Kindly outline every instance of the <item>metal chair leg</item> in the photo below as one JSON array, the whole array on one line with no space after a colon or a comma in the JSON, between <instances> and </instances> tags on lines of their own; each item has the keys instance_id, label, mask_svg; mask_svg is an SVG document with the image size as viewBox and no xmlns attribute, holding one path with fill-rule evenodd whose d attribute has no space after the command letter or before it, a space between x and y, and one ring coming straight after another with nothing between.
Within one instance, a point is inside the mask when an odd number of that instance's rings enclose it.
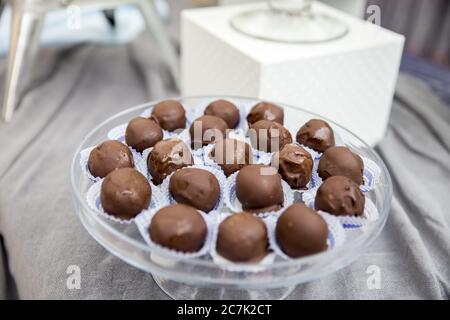
<instances>
[{"instance_id":1,"label":"metal chair leg","mask_svg":"<svg viewBox=\"0 0 450 320\"><path fill-rule=\"evenodd\" d=\"M24 71L30 73L30 66L37 52L40 36L45 15L43 12L28 10L19 5L12 5L12 22L8 62L8 67L6 79L6 87L4 93L4 98L3 107L1 115L2 119L7 122L11 119L23 87L23 83L27 83L24 79L28 78L29 74L23 75Z\"/></svg>"},{"instance_id":2,"label":"metal chair leg","mask_svg":"<svg viewBox=\"0 0 450 320\"><path fill-rule=\"evenodd\" d=\"M180 71L178 55L177 55L175 47L170 41L169 37L154 6L153 1L144 0L137 3L139 7L148 27L152 32L165 60L169 67L177 87L180 88Z\"/></svg>"},{"instance_id":3,"label":"metal chair leg","mask_svg":"<svg viewBox=\"0 0 450 320\"><path fill-rule=\"evenodd\" d=\"M4 3L0 0L0 19L1 19L3 8L4 10Z\"/></svg>"}]
</instances>

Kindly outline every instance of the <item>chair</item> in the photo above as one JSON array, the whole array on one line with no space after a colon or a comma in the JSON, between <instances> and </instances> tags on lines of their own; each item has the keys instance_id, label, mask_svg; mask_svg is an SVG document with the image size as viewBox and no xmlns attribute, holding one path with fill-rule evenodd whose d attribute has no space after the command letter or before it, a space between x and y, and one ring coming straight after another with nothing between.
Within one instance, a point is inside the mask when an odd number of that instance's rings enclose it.
<instances>
[{"instance_id":1,"label":"chair","mask_svg":"<svg viewBox=\"0 0 450 320\"><path fill-rule=\"evenodd\" d=\"M178 86L179 76L179 68L177 54L175 48L171 42L156 10L154 6L153 0L0 0L0 15L5 4L10 4L12 11L12 22L6 81L6 86L4 92L4 98L1 118L7 122L11 119L23 87L23 83L27 83L28 69L31 65L38 49L40 35L44 20L47 13L54 10L65 9L70 6L85 7L101 10L111 9L120 5L129 4L135 4L140 10L148 27L151 31L171 72L176 85Z\"/></svg>"}]
</instances>

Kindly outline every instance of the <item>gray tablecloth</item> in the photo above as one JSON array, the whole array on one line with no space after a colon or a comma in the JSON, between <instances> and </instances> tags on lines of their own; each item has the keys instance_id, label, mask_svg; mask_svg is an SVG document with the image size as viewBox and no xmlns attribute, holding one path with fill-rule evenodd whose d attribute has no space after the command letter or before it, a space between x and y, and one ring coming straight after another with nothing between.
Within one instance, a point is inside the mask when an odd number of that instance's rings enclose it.
<instances>
[{"instance_id":1,"label":"gray tablecloth","mask_svg":"<svg viewBox=\"0 0 450 320\"><path fill-rule=\"evenodd\" d=\"M38 72L33 86L25 96L11 123L0 125L0 241L3 249L0 258L0 298L19 298L148 299L164 299L168 297L155 285L150 275L133 268L107 252L88 235L75 215L69 190L69 165L75 149L84 135L102 120L126 108L149 100L174 95L164 84L169 82L156 50L138 39L133 44L113 47L85 45L61 51L44 51L36 65ZM390 215L384 230L375 243L353 264L330 276L298 287L289 298L296 299L417 299L421 298L446 299L450 296L450 212L447 205L450 188L450 109L439 101L423 84L407 76L400 76L387 136L377 149L385 160L393 177L395 194ZM67 267L75 264L81 269L81 290L69 290L66 285ZM380 275L380 287L372 284L373 270ZM4 73L4 64L0 64L0 72Z\"/></svg>"}]
</instances>

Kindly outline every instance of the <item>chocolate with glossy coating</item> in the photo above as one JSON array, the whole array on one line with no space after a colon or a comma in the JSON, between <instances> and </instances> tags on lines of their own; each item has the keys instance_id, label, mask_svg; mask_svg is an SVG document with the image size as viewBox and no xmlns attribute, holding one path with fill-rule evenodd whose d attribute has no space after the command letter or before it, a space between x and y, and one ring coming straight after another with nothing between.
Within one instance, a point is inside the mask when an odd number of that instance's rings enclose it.
<instances>
[{"instance_id":1,"label":"chocolate with glossy coating","mask_svg":"<svg viewBox=\"0 0 450 320\"><path fill-rule=\"evenodd\" d=\"M205 242L207 234L207 226L201 214L195 209L189 206L181 204L174 204L160 209L152 218L149 228L150 237L152 241L164 247L174 250L187 253L193 253L199 251L203 246Z\"/></svg>"},{"instance_id":2,"label":"chocolate with glossy coating","mask_svg":"<svg viewBox=\"0 0 450 320\"><path fill-rule=\"evenodd\" d=\"M323 154L320 159L318 167L318 173L321 178L325 180L332 176L345 176L351 179L359 185L363 184L363 177L364 163L360 156L350 150L348 147L336 146L327 149Z\"/></svg>"},{"instance_id":3,"label":"chocolate with glossy coating","mask_svg":"<svg viewBox=\"0 0 450 320\"><path fill-rule=\"evenodd\" d=\"M257 122L261 120L266 120L273 121L279 123L283 125L284 123L284 110L280 107L272 103L266 102L261 102L254 105L247 116L247 120L249 125Z\"/></svg>"},{"instance_id":4,"label":"chocolate with glossy coating","mask_svg":"<svg viewBox=\"0 0 450 320\"><path fill-rule=\"evenodd\" d=\"M278 171L282 177L291 187L296 189L305 188L311 179L313 167L313 160L309 152L300 146L293 144L286 144L281 151L273 155L272 162L279 160L278 161Z\"/></svg>"},{"instance_id":5,"label":"chocolate with glossy coating","mask_svg":"<svg viewBox=\"0 0 450 320\"><path fill-rule=\"evenodd\" d=\"M239 110L234 104L226 100L221 99L211 102L204 111L204 115L209 115L216 116L224 120L227 124L229 129L234 129L238 125L240 118Z\"/></svg>"},{"instance_id":6,"label":"chocolate with glossy coating","mask_svg":"<svg viewBox=\"0 0 450 320\"><path fill-rule=\"evenodd\" d=\"M294 203L283 212L278 219L275 230L275 235L279 246L284 253L290 257L297 258L318 253L327 249L328 226L323 218L315 211L302 203Z\"/></svg>"},{"instance_id":7,"label":"chocolate with glossy coating","mask_svg":"<svg viewBox=\"0 0 450 320\"><path fill-rule=\"evenodd\" d=\"M240 170L247 165L253 163L253 159L252 150L251 146L246 142L234 139L223 139L215 143L213 148L210 154L212 159L219 165L224 172L226 176L228 176L235 172Z\"/></svg>"},{"instance_id":8,"label":"chocolate with glossy coating","mask_svg":"<svg viewBox=\"0 0 450 320\"><path fill-rule=\"evenodd\" d=\"M219 140L226 138L226 131L228 127L227 123L222 119L216 116L205 115L198 118L192 123L189 131L191 139L191 146L193 149L197 149Z\"/></svg>"},{"instance_id":9,"label":"chocolate with glossy coating","mask_svg":"<svg viewBox=\"0 0 450 320\"><path fill-rule=\"evenodd\" d=\"M284 197L281 180L281 177L274 168L260 164L247 165L238 172L236 179L236 196L241 203L244 210L257 213L279 210L283 205L284 201Z\"/></svg>"},{"instance_id":10,"label":"chocolate with glossy coating","mask_svg":"<svg viewBox=\"0 0 450 320\"><path fill-rule=\"evenodd\" d=\"M266 226L262 220L250 213L242 212L230 216L223 220L219 226L216 248L217 252L222 256L227 259L234 262L258 262L268 254L268 239Z\"/></svg>"},{"instance_id":11,"label":"chocolate with glossy coating","mask_svg":"<svg viewBox=\"0 0 450 320\"><path fill-rule=\"evenodd\" d=\"M112 171L119 168L130 168L134 167L134 163L132 154L129 148L124 144L116 140L109 140L103 142L94 148L90 153L88 161L88 168L90 172L94 177L98 177L103 178L107 175Z\"/></svg>"},{"instance_id":12,"label":"chocolate with glossy coating","mask_svg":"<svg viewBox=\"0 0 450 320\"><path fill-rule=\"evenodd\" d=\"M165 130L170 131L174 131L178 129L184 129L186 126L186 112L181 103L175 100L166 100L160 102L154 106L152 110L151 117L156 120L161 127Z\"/></svg>"},{"instance_id":13,"label":"chocolate with glossy coating","mask_svg":"<svg viewBox=\"0 0 450 320\"><path fill-rule=\"evenodd\" d=\"M163 139L163 132L160 126L156 122L151 119L140 117L136 117L129 122L126 129L125 134L125 140L127 144L139 152L141 152L148 148L153 147L155 144Z\"/></svg>"},{"instance_id":14,"label":"chocolate with glossy coating","mask_svg":"<svg viewBox=\"0 0 450 320\"><path fill-rule=\"evenodd\" d=\"M102 183L100 193L100 200L104 211L113 216L123 220L130 220L139 214L142 210L147 209L150 203L152 193L151 191L151 187L146 177L136 170L131 168L120 168L122 169L117 169L108 174Z\"/></svg>"},{"instance_id":15,"label":"chocolate with glossy coating","mask_svg":"<svg viewBox=\"0 0 450 320\"><path fill-rule=\"evenodd\" d=\"M301 144L319 152L323 152L327 149L335 145L335 141L333 129L330 126L326 121L318 119L312 119L303 125L298 131L296 135L296 141Z\"/></svg>"},{"instance_id":16,"label":"chocolate with glossy coating","mask_svg":"<svg viewBox=\"0 0 450 320\"><path fill-rule=\"evenodd\" d=\"M257 149L262 151L269 152L276 152L280 150L287 144L292 143L292 137L289 131L282 125L276 122L271 121L267 120L260 120L250 126L249 133L250 138L252 146Z\"/></svg>"},{"instance_id":17,"label":"chocolate with glossy coating","mask_svg":"<svg viewBox=\"0 0 450 320\"><path fill-rule=\"evenodd\" d=\"M206 170L197 168L184 168L177 171L171 176L169 184L169 191L175 200L179 203L189 205L197 209L207 212L211 211L215 207L220 195L220 186L216 177L210 172Z\"/></svg>"},{"instance_id":18,"label":"chocolate with glossy coating","mask_svg":"<svg viewBox=\"0 0 450 320\"><path fill-rule=\"evenodd\" d=\"M352 180L346 177L340 176L332 176L325 180L318 190L315 199L315 209L320 210L339 216L359 216L363 215L364 211L365 198L364 195L357 184Z\"/></svg>"},{"instance_id":19,"label":"chocolate with glossy coating","mask_svg":"<svg viewBox=\"0 0 450 320\"><path fill-rule=\"evenodd\" d=\"M176 139L166 139L157 143L152 150L147 159L147 166L150 174L151 174L153 182L158 185L169 175L173 172L184 167L189 166L193 164L193 158L189 148L182 140Z\"/></svg>"}]
</instances>

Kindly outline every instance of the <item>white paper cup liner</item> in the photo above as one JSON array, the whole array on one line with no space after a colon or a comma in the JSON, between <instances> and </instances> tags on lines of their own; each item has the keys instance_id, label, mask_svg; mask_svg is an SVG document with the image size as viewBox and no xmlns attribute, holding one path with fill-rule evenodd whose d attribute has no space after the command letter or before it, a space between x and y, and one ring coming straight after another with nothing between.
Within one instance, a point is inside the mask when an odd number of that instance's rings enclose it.
<instances>
[{"instance_id":1,"label":"white paper cup liner","mask_svg":"<svg viewBox=\"0 0 450 320\"><path fill-rule=\"evenodd\" d=\"M226 183L226 178L221 170L210 166L200 165L194 165L179 169L167 176L162 183L160 188L162 193L166 198L169 204L173 204L177 203L170 192L169 189L170 180L175 172L188 168L193 168L205 170L211 173L216 177L220 187L220 193L219 198L216 203L214 207L211 211L220 211L222 208L224 203Z\"/></svg>"},{"instance_id":2,"label":"white paper cup liner","mask_svg":"<svg viewBox=\"0 0 450 320\"><path fill-rule=\"evenodd\" d=\"M104 179L101 179L93 184L88 190L86 196L86 200L89 207L94 211L103 217L107 219L116 223L125 224L129 224L133 222L140 215L142 215L146 212L153 209L157 209L168 205L166 198L162 194L158 188L151 183L150 184L152 192L149 208L144 210L140 213L134 218L129 220L125 220L117 218L105 212L101 204L100 196L101 186Z\"/></svg>"},{"instance_id":3,"label":"white paper cup liner","mask_svg":"<svg viewBox=\"0 0 450 320\"><path fill-rule=\"evenodd\" d=\"M269 251L265 257L259 261L255 263L235 262L229 260L219 254L216 249L217 246L218 230L221 222L232 214L227 213L223 213L219 215L219 220L215 226L213 233L213 238L210 255L215 263L225 269L229 271L238 272L260 272L266 270L266 266L273 264L275 257L274 252ZM263 218L263 221L266 225L268 235L269 233L269 227Z\"/></svg>"},{"instance_id":4,"label":"white paper cup liner","mask_svg":"<svg viewBox=\"0 0 450 320\"><path fill-rule=\"evenodd\" d=\"M368 224L375 221L379 218L379 214L377 209L375 205L369 197L365 196L365 202L363 216L359 217L351 216L335 216L345 229L355 229L363 227ZM307 192L303 193L303 200L305 204L309 207L314 209L315 205L315 200L317 189ZM333 216L331 213L326 213Z\"/></svg>"},{"instance_id":5,"label":"white paper cup liner","mask_svg":"<svg viewBox=\"0 0 450 320\"><path fill-rule=\"evenodd\" d=\"M324 219L327 224L328 228L328 233L327 240L328 250L332 250L333 248L338 247L344 244L346 239L346 234L341 224L337 218L327 213L318 210L318 214ZM275 230L278 217L267 217L267 222L269 234L269 244L274 253L284 259L290 260L294 259L285 254L281 249L278 244L276 238Z\"/></svg>"},{"instance_id":6,"label":"white paper cup liner","mask_svg":"<svg viewBox=\"0 0 450 320\"><path fill-rule=\"evenodd\" d=\"M225 191L225 203L228 208L232 211L236 213L244 211L242 205L237 197L236 192L236 182L237 174L240 172L238 171L229 176L227 179ZM284 200L282 208L276 211L270 212L262 212L258 214L261 218L269 214L278 214L288 207L293 203L294 199L294 195L289 185L283 180L281 179L284 198Z\"/></svg>"},{"instance_id":7,"label":"white paper cup liner","mask_svg":"<svg viewBox=\"0 0 450 320\"><path fill-rule=\"evenodd\" d=\"M90 148L83 149L80 153L80 164L83 174L92 181L95 182L99 181L103 178L95 177L90 173L88 165L89 158L91 151L96 147L88 147ZM148 178L148 172L146 162L138 152L132 148L129 147L133 157L134 168L146 177Z\"/></svg>"},{"instance_id":8,"label":"white paper cup liner","mask_svg":"<svg viewBox=\"0 0 450 320\"><path fill-rule=\"evenodd\" d=\"M202 216L207 226L207 235L203 247L199 251L191 253L180 252L160 245L152 241L149 232L149 227L154 216L160 208L156 208L148 211L136 217L135 222L141 235L148 246L152 249L152 253L159 257L172 259L173 260L179 260L190 259L208 255L211 249L214 229L217 222L217 212L211 212L207 214L199 210L197 210Z\"/></svg>"},{"instance_id":9,"label":"white paper cup liner","mask_svg":"<svg viewBox=\"0 0 450 320\"><path fill-rule=\"evenodd\" d=\"M360 187L362 192L367 192L373 189L375 185L379 182L379 178L381 174L381 170L377 164L373 161L367 158L363 157L361 157L363 161L364 165L364 169L363 174L364 184Z\"/></svg>"}]
</instances>

